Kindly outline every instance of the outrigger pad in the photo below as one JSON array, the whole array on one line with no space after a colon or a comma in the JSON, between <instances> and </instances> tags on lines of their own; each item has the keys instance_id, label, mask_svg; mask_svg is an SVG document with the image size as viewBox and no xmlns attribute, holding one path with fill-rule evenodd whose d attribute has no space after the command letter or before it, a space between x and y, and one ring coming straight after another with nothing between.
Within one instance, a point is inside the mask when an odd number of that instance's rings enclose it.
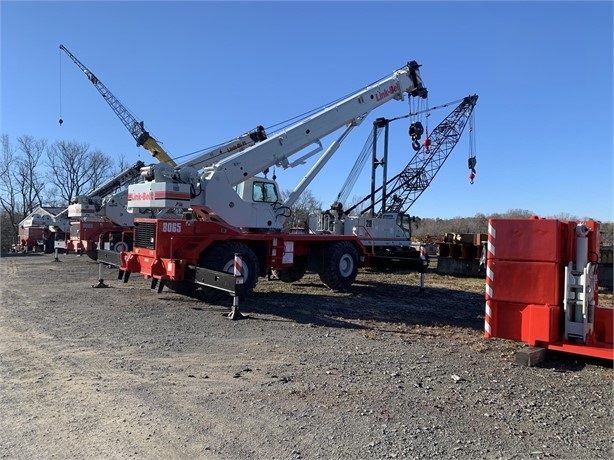
<instances>
[{"instance_id":1,"label":"outrigger pad","mask_svg":"<svg viewBox=\"0 0 614 460\"><path fill-rule=\"evenodd\" d=\"M224 316L232 320L250 319L250 317L246 315L244 315L236 308L232 308L231 312Z\"/></svg>"},{"instance_id":2,"label":"outrigger pad","mask_svg":"<svg viewBox=\"0 0 614 460\"><path fill-rule=\"evenodd\" d=\"M92 285L93 288L108 288L109 286L105 284L103 279L99 279L97 284Z\"/></svg>"}]
</instances>

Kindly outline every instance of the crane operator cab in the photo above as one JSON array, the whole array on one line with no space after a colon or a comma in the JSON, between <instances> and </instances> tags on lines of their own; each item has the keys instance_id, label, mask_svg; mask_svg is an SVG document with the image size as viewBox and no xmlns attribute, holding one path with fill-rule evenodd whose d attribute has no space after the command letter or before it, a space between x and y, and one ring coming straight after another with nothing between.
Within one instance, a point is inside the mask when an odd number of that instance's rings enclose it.
<instances>
[{"instance_id":1,"label":"crane operator cab","mask_svg":"<svg viewBox=\"0 0 614 460\"><path fill-rule=\"evenodd\" d=\"M281 201L276 182L270 179L259 177L254 177L235 186L235 190L240 197L245 201L249 201L257 203L269 203L273 204Z\"/></svg>"}]
</instances>

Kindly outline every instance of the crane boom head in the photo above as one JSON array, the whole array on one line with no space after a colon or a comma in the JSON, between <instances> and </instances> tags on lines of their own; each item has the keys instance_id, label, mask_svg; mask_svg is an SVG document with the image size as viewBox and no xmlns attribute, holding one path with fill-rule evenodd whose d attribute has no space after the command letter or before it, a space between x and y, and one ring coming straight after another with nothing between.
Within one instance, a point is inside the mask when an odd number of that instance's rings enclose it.
<instances>
[{"instance_id":1,"label":"crane boom head","mask_svg":"<svg viewBox=\"0 0 614 460\"><path fill-rule=\"evenodd\" d=\"M408 61L407 67L409 70L409 75L414 87L414 88L408 91L409 95L413 97L419 97L425 99L428 97L428 90L424 85L421 78L418 69L422 66L415 61Z\"/></svg>"}]
</instances>

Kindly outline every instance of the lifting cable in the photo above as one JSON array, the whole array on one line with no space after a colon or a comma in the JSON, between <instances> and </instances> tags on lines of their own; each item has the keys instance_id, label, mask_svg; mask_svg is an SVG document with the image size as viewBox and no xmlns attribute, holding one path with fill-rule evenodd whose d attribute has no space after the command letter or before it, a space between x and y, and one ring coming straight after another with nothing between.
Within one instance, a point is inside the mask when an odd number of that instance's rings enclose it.
<instances>
[{"instance_id":1,"label":"lifting cable","mask_svg":"<svg viewBox=\"0 0 614 460\"><path fill-rule=\"evenodd\" d=\"M426 104L426 109L420 110L411 110L412 101L416 104L419 109L422 105L422 100L414 101L410 100L409 102L410 106L410 112L408 116L411 116L412 123L410 125L409 130L409 134L412 140L412 147L415 152L419 151L421 147L419 140L421 139L422 134L424 134L424 128L421 122L415 118L417 114L428 113L428 98Z\"/></svg>"},{"instance_id":2,"label":"lifting cable","mask_svg":"<svg viewBox=\"0 0 614 460\"><path fill-rule=\"evenodd\" d=\"M475 152L475 133L474 112L472 112L470 116L469 123L469 150L468 167L470 170L469 176L470 184L473 184L476 173L475 167L477 163Z\"/></svg>"},{"instance_id":3,"label":"lifting cable","mask_svg":"<svg viewBox=\"0 0 614 460\"><path fill-rule=\"evenodd\" d=\"M359 155L356 160L354 165L336 198L335 203L344 205L347 200L349 195L356 183L372 150L372 144L377 141L380 133L379 129L375 135L372 129Z\"/></svg>"},{"instance_id":4,"label":"lifting cable","mask_svg":"<svg viewBox=\"0 0 614 460\"><path fill-rule=\"evenodd\" d=\"M430 116L430 110L428 110L428 98L427 101L427 111L425 115L425 136L424 140L422 144L424 148L424 153L426 155L430 155L429 148L431 144L431 141L429 137L428 122L428 120Z\"/></svg>"},{"instance_id":5,"label":"lifting cable","mask_svg":"<svg viewBox=\"0 0 614 460\"><path fill-rule=\"evenodd\" d=\"M63 123L62 114L62 56L61 49L58 50L59 56L59 124L61 127Z\"/></svg>"}]
</instances>

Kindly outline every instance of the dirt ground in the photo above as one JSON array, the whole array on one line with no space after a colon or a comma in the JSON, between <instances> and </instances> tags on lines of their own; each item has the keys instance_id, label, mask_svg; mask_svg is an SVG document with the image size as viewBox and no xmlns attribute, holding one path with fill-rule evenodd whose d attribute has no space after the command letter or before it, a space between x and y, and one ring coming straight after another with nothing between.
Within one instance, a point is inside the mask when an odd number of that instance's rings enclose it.
<instances>
[{"instance_id":1,"label":"dirt ground","mask_svg":"<svg viewBox=\"0 0 614 460\"><path fill-rule=\"evenodd\" d=\"M419 274L403 272L383 274L363 270L350 293L331 293L313 274L292 285L261 279L254 295L240 305L249 319L233 322L226 317L231 303L211 305L168 291L152 293L146 280L134 275L126 285L117 280L115 269L101 269L107 289L93 289L99 277L99 265L84 257L61 255L56 263L53 255L12 255L0 259L0 458L15 459L111 458L166 459L474 459L613 459L613 363L550 353L547 360L534 368L515 364L515 353L522 344L483 338L484 280L426 274L424 293L419 290ZM601 305L612 305L612 294L600 298Z\"/></svg>"}]
</instances>

